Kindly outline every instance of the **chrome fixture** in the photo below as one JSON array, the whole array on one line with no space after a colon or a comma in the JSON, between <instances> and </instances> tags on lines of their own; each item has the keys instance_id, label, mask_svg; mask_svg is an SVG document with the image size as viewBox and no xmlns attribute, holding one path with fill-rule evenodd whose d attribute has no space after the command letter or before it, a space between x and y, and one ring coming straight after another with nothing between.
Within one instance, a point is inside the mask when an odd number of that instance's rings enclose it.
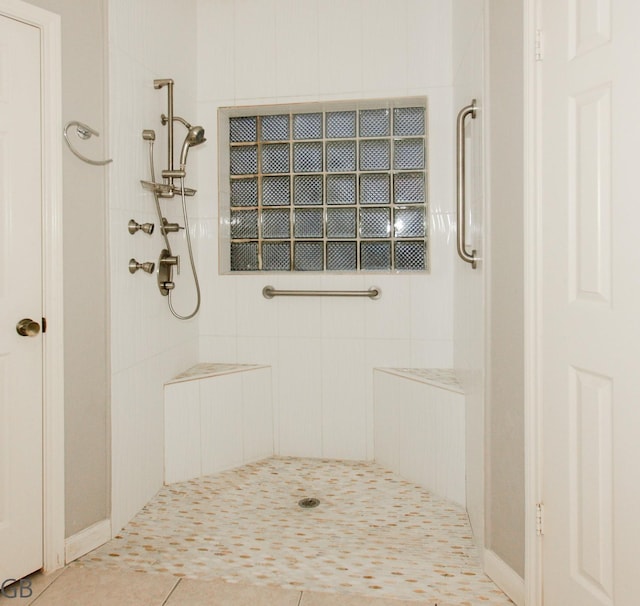
<instances>
[{"instance_id":1,"label":"chrome fixture","mask_svg":"<svg viewBox=\"0 0 640 606\"><path fill-rule=\"evenodd\" d=\"M154 89L167 88L167 114L161 114L161 124L167 127L167 166L161 170L162 182L156 182L154 158L154 144L156 137L155 131L148 129L143 130L141 138L149 143L150 181L141 180L142 187L153 193L160 230L165 245L158 259L157 282L161 294L168 297L169 310L177 319L185 320L194 317L198 312L201 302L201 292L193 255L186 203L186 197L195 196L196 190L185 186L187 156L189 149L204 142L204 128L200 126L193 126L182 117L174 115L174 103L173 99L174 81L170 78L154 80ZM173 306L171 293L175 287L172 277L173 267L180 274L180 259L178 255L174 255L167 235L185 229L189 258L196 291L196 304L192 312L187 315L178 314ZM182 200L183 225L169 222L162 213L159 199L172 198L178 194ZM174 163L174 122L180 122L188 131L182 146L178 169Z\"/></svg>"},{"instance_id":2,"label":"chrome fixture","mask_svg":"<svg viewBox=\"0 0 640 606\"><path fill-rule=\"evenodd\" d=\"M71 152L83 161L89 164L97 166L102 166L112 162L112 159L102 160L92 160L80 153L72 146L68 133L68 129L72 126L76 126L76 133L79 138L83 140L87 140L92 136L99 136L99 132L84 123L77 121L70 121L65 126L63 130L63 136Z\"/></svg>"},{"instance_id":3,"label":"chrome fixture","mask_svg":"<svg viewBox=\"0 0 640 606\"><path fill-rule=\"evenodd\" d=\"M27 337L33 337L37 336L40 332L40 324L37 322L29 318L26 318L19 321L16 326L16 331L19 335Z\"/></svg>"},{"instance_id":4,"label":"chrome fixture","mask_svg":"<svg viewBox=\"0 0 640 606\"><path fill-rule=\"evenodd\" d=\"M176 116L173 121L179 121L185 125L188 129L181 151L180 160L180 168L176 169L162 170L162 177L171 181L177 178L184 178L186 175L186 160L189 148L200 144L206 141L204 134L204 128L200 126L192 126L182 118Z\"/></svg>"},{"instance_id":5,"label":"chrome fixture","mask_svg":"<svg viewBox=\"0 0 640 606\"><path fill-rule=\"evenodd\" d=\"M268 299L278 296L317 296L340 297L367 297L371 299L379 299L381 295L381 289L375 286L371 287L367 290L361 291L329 290L278 290L271 286L265 286L262 291L263 296Z\"/></svg>"},{"instance_id":6,"label":"chrome fixture","mask_svg":"<svg viewBox=\"0 0 640 606\"><path fill-rule=\"evenodd\" d=\"M175 185L164 183L158 183L150 181L142 180L140 182L143 188L154 193L162 198L172 198L177 194L181 194L182 192L180 187ZM185 187L184 192L185 196L190 197L194 196L197 190L191 188Z\"/></svg>"},{"instance_id":7,"label":"chrome fixture","mask_svg":"<svg viewBox=\"0 0 640 606\"><path fill-rule=\"evenodd\" d=\"M157 277L158 287L163 296L167 296L170 291L174 289L175 284L172 280L172 268L175 266L179 275L180 264L179 257L173 256L169 250L163 249L159 257Z\"/></svg>"},{"instance_id":8,"label":"chrome fixture","mask_svg":"<svg viewBox=\"0 0 640 606\"><path fill-rule=\"evenodd\" d=\"M457 162L456 166L457 188L457 248L460 258L471 265L474 270L477 266L476 250L472 250L470 254L466 249L466 203L465 180L465 162L466 158L465 121L466 117L470 115L473 120L477 115L477 110L476 99L473 99L470 105L463 108L459 113L457 119Z\"/></svg>"},{"instance_id":9,"label":"chrome fixture","mask_svg":"<svg viewBox=\"0 0 640 606\"><path fill-rule=\"evenodd\" d=\"M173 189L172 185L164 183L157 183L154 181L149 181L141 180L140 182L144 189L153 192L153 193L162 197L173 197L174 195ZM150 142L150 149L153 144L153 140L149 140Z\"/></svg>"},{"instance_id":10,"label":"chrome fixture","mask_svg":"<svg viewBox=\"0 0 640 606\"><path fill-rule=\"evenodd\" d=\"M180 275L180 257L172 255L169 251L165 249L161 253L159 259L159 265L162 266L171 267L175 266L177 270L177 274Z\"/></svg>"},{"instance_id":11,"label":"chrome fixture","mask_svg":"<svg viewBox=\"0 0 640 606\"><path fill-rule=\"evenodd\" d=\"M180 172L184 171L186 164L186 159L189 148L200 144L206 141L204 128L200 126L193 126L183 118L179 116L173 116L172 121L177 121L181 123L187 128L188 132L181 150L180 161L180 171L174 171L173 166L173 157L170 163L171 168L167 172ZM162 113L161 118L162 125L167 125L170 121L168 116ZM179 177L182 175L176 175Z\"/></svg>"},{"instance_id":12,"label":"chrome fixture","mask_svg":"<svg viewBox=\"0 0 640 606\"><path fill-rule=\"evenodd\" d=\"M154 223L145 223L141 224L137 223L134 219L131 219L128 224L128 230L130 234L134 234L138 231L142 231L147 234L152 234L154 230Z\"/></svg>"},{"instance_id":13,"label":"chrome fixture","mask_svg":"<svg viewBox=\"0 0 640 606\"><path fill-rule=\"evenodd\" d=\"M178 231L185 228L176 223L172 223L168 222L166 218L163 217L163 220L161 229L164 234L175 232L179 232Z\"/></svg>"},{"instance_id":14,"label":"chrome fixture","mask_svg":"<svg viewBox=\"0 0 640 606\"><path fill-rule=\"evenodd\" d=\"M198 145L206 141L204 134L204 128L200 126L189 126L187 135L183 144L180 157L180 169L185 171L187 155L190 147Z\"/></svg>"},{"instance_id":15,"label":"chrome fixture","mask_svg":"<svg viewBox=\"0 0 640 606\"><path fill-rule=\"evenodd\" d=\"M130 274L136 273L139 269L147 273L153 273L155 267L155 263L151 262L146 262L140 263L134 258L130 259L128 266Z\"/></svg>"},{"instance_id":16,"label":"chrome fixture","mask_svg":"<svg viewBox=\"0 0 640 606\"><path fill-rule=\"evenodd\" d=\"M168 130L168 145L167 164L168 170L173 170L173 93L174 81L171 79L154 79L154 89L160 89L167 86L167 102L168 120L170 123ZM163 120L163 126L165 123Z\"/></svg>"}]
</instances>

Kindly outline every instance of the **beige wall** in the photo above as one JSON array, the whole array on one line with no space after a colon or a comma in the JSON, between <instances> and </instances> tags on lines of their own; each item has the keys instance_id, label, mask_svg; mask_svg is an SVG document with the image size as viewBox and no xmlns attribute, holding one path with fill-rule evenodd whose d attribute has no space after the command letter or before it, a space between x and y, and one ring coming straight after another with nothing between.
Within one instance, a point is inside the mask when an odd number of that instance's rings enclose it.
<instances>
[{"instance_id":1,"label":"beige wall","mask_svg":"<svg viewBox=\"0 0 640 606\"><path fill-rule=\"evenodd\" d=\"M63 191L65 350L65 461L66 537L70 536L94 523L109 517L109 410L107 296L106 212L105 191L105 168L91 166L82 162L65 148L63 164ZM80 150L93 159L105 156L105 25L103 0L28 0L33 4L62 16L62 102L63 125L70 120L85 122L103 135L85 142L76 137L73 128L69 132Z\"/></svg>"},{"instance_id":2,"label":"beige wall","mask_svg":"<svg viewBox=\"0 0 640 606\"><path fill-rule=\"evenodd\" d=\"M524 392L523 305L523 145L523 8L521 0L490 0L489 55L489 152L490 164L489 209L490 258L489 287L489 338L487 409L488 448L487 509L487 546L520 575L524 576Z\"/></svg>"}]
</instances>

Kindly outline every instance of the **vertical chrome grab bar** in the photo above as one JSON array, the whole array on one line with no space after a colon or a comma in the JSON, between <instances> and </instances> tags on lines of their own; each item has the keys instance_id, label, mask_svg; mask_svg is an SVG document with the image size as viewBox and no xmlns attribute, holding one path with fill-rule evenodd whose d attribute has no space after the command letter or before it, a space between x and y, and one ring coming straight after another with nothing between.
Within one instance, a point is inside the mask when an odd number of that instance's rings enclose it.
<instances>
[{"instance_id":1,"label":"vertical chrome grab bar","mask_svg":"<svg viewBox=\"0 0 640 606\"><path fill-rule=\"evenodd\" d=\"M466 232L466 208L465 175L465 120L468 115L475 120L477 113L476 99L473 99L470 105L463 108L459 113L457 119L457 161L456 166L457 188L457 248L460 258L471 265L474 270L477 265L477 261L475 257L476 252L474 249L469 254L465 248Z\"/></svg>"}]
</instances>

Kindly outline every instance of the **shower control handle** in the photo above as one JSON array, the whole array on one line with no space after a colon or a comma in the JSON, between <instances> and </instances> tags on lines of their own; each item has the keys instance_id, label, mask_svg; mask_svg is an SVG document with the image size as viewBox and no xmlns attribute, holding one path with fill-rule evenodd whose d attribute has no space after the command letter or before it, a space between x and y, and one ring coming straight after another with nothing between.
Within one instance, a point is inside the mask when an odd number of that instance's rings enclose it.
<instances>
[{"instance_id":1,"label":"shower control handle","mask_svg":"<svg viewBox=\"0 0 640 606\"><path fill-rule=\"evenodd\" d=\"M163 249L160 254L158 262L157 280L158 288L163 296L167 296L169 291L173 289L175 285L172 279L172 270L175 265L179 270L179 256L170 254L172 253L167 249Z\"/></svg>"},{"instance_id":2,"label":"shower control handle","mask_svg":"<svg viewBox=\"0 0 640 606\"><path fill-rule=\"evenodd\" d=\"M166 233L177 232L181 229L185 229L177 223L172 223L168 222L166 218L163 217L162 231L166 234Z\"/></svg>"},{"instance_id":3,"label":"shower control handle","mask_svg":"<svg viewBox=\"0 0 640 606\"><path fill-rule=\"evenodd\" d=\"M145 223L141 224L137 223L134 219L131 219L128 224L128 230L130 234L134 234L138 231L142 231L147 234L152 234L154 230L154 223Z\"/></svg>"},{"instance_id":4,"label":"shower control handle","mask_svg":"<svg viewBox=\"0 0 640 606\"><path fill-rule=\"evenodd\" d=\"M168 255L160 260L160 263L169 266L176 266L177 274L180 275L180 257L177 255Z\"/></svg>"},{"instance_id":5,"label":"shower control handle","mask_svg":"<svg viewBox=\"0 0 640 606\"><path fill-rule=\"evenodd\" d=\"M130 259L128 266L130 273L133 274L137 272L138 270L142 270L147 273L153 273L155 267L155 263L151 262L146 262L140 263L134 258Z\"/></svg>"}]
</instances>

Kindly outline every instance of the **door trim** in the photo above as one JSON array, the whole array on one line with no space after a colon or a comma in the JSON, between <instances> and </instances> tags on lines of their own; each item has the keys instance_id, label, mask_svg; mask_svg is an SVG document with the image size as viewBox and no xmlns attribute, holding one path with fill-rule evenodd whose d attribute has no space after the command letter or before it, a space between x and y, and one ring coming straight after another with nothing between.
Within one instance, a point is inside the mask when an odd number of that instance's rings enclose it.
<instances>
[{"instance_id":1,"label":"door trim","mask_svg":"<svg viewBox=\"0 0 640 606\"><path fill-rule=\"evenodd\" d=\"M64 494L64 368L63 313L62 167L61 112L61 31L60 16L19 0L0 0L0 14L40 29L41 50L42 130L42 154L43 182L42 205L43 263L43 313L47 320L47 331L43 342L43 569L49 572L64 566L65 505Z\"/></svg>"},{"instance_id":2,"label":"door trim","mask_svg":"<svg viewBox=\"0 0 640 606\"><path fill-rule=\"evenodd\" d=\"M540 112L541 108L539 79L540 61L536 58L539 28L540 0L524 0L524 117L524 199L524 291L525 443L525 603L529 606L542 606L542 546L536 523L537 511L536 504L542 501L542 433L541 418L542 412L541 389L540 336L542 304L541 299L543 280L539 260L542 249L540 243L541 228L540 171Z\"/></svg>"}]
</instances>

